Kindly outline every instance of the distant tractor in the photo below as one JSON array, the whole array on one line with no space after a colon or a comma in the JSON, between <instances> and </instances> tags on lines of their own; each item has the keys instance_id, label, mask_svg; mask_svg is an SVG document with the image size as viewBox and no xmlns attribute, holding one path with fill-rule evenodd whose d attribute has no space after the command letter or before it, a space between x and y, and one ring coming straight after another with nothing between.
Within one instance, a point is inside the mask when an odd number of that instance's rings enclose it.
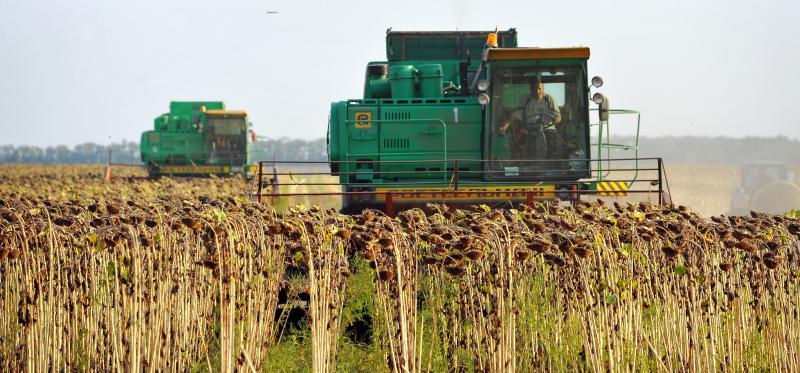
<instances>
[{"instance_id":1,"label":"distant tractor","mask_svg":"<svg viewBox=\"0 0 800 373\"><path fill-rule=\"evenodd\" d=\"M780 162L754 162L740 166L741 179L739 187L732 198L730 215L745 215L752 211L779 214L785 213L790 210L800 208L800 182L797 171Z\"/></svg>"},{"instance_id":2,"label":"distant tractor","mask_svg":"<svg viewBox=\"0 0 800 373\"><path fill-rule=\"evenodd\" d=\"M157 117L154 122L154 130L144 132L141 137L140 148L142 160L151 176L176 175L189 176L246 174L248 167L248 129L249 125L247 112L238 110L226 110L223 102L215 101L200 101L196 102L170 102L170 112Z\"/></svg>"}]
</instances>

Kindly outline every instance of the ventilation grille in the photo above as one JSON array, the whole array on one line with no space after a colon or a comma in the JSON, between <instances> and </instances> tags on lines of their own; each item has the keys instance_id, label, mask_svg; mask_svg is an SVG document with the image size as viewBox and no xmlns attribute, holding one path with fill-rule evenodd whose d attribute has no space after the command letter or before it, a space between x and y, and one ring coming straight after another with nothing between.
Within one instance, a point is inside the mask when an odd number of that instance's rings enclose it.
<instances>
[{"instance_id":1,"label":"ventilation grille","mask_svg":"<svg viewBox=\"0 0 800 373\"><path fill-rule=\"evenodd\" d=\"M384 112L384 120L410 120L411 118L411 114L410 112L402 111L399 111L395 112Z\"/></svg>"},{"instance_id":2,"label":"ventilation grille","mask_svg":"<svg viewBox=\"0 0 800 373\"><path fill-rule=\"evenodd\" d=\"M410 146L410 139L406 138L387 138L383 139L383 149L408 149Z\"/></svg>"}]
</instances>

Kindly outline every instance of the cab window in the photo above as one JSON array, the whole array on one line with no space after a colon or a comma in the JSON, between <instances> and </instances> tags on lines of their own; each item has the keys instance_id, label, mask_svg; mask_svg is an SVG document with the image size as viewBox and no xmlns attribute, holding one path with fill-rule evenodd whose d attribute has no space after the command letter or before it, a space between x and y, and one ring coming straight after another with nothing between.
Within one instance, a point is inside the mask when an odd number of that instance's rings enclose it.
<instances>
[{"instance_id":1,"label":"cab window","mask_svg":"<svg viewBox=\"0 0 800 373\"><path fill-rule=\"evenodd\" d=\"M517 177L555 175L587 169L588 147L588 120L585 76L580 66L493 66L491 73L490 159L501 161L492 163L498 168L509 171L500 175Z\"/></svg>"}]
</instances>

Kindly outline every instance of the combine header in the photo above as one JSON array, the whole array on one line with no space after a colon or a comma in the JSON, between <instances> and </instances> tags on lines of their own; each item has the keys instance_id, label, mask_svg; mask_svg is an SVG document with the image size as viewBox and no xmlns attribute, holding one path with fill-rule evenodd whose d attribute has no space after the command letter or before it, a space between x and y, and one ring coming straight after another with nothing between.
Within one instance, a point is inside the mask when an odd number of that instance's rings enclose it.
<instances>
[{"instance_id":1,"label":"combine header","mask_svg":"<svg viewBox=\"0 0 800 373\"><path fill-rule=\"evenodd\" d=\"M157 117L154 122L154 130L144 132L141 137L140 148L142 160L151 176L174 175L188 176L245 174L248 169L248 116L246 111L226 110L223 102L170 102L170 112Z\"/></svg>"},{"instance_id":2,"label":"combine header","mask_svg":"<svg viewBox=\"0 0 800 373\"><path fill-rule=\"evenodd\" d=\"M290 194L311 196L342 194L342 211L348 212L377 207L388 212L431 202L454 204L497 204L554 199L578 201L583 195L616 197L653 193L656 202L663 202L663 165L660 158L638 159L639 112L627 110L609 110L609 100L601 93L590 91L603 85L601 77L587 77L588 48L523 48L517 46L517 32L511 29L507 31L458 32L386 32L386 60L367 64L362 98L331 103L328 127L328 168L335 181L321 181L320 172L302 172L297 169L309 170L309 162L278 162L281 170L291 170L276 175L293 175L293 181L302 176L309 191ZM609 117L616 114L630 116L638 138L631 145L610 144ZM256 198L286 196L290 193L264 192L264 178L260 171ZM590 113L596 110L597 122L590 121ZM611 151L626 158L610 159ZM331 192L330 186L341 186L341 191ZM265 164L258 168L265 171L271 167ZM597 109L590 108L591 101L598 105Z\"/></svg>"}]
</instances>

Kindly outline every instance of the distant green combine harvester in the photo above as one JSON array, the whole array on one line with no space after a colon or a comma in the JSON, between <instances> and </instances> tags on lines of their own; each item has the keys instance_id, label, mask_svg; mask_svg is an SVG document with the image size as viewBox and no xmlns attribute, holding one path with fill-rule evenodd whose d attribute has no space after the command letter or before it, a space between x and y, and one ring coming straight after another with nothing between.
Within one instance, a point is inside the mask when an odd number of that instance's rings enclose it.
<instances>
[{"instance_id":1,"label":"distant green combine harvester","mask_svg":"<svg viewBox=\"0 0 800 373\"><path fill-rule=\"evenodd\" d=\"M140 148L142 160L151 176L194 176L246 174L250 168L248 164L248 115L246 111L234 110L226 110L223 102L215 101L198 101L196 102L170 102L170 112L157 117L154 122L154 130L144 132L141 137Z\"/></svg>"}]
</instances>

